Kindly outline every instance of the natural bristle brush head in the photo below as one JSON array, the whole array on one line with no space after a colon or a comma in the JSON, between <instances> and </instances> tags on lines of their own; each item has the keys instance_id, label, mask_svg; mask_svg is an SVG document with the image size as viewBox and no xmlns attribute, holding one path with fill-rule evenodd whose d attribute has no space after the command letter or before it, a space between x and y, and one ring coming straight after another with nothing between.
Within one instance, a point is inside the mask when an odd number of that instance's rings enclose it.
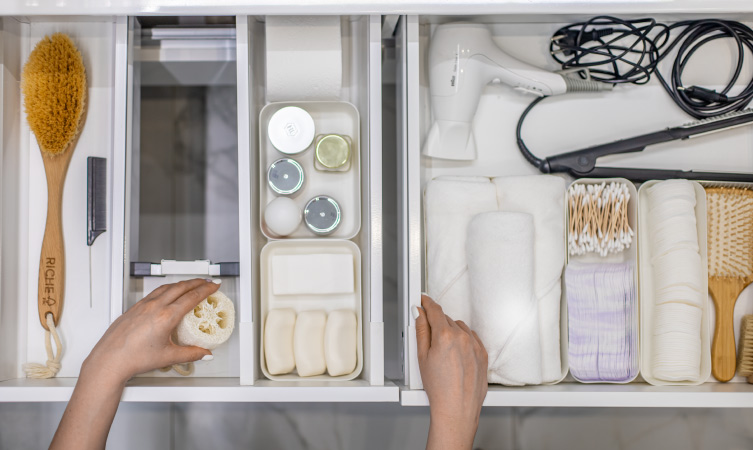
<instances>
[{"instance_id":1,"label":"natural bristle brush head","mask_svg":"<svg viewBox=\"0 0 753 450\"><path fill-rule=\"evenodd\" d=\"M738 359L738 371L739 375L748 377L748 383L753 383L753 315L747 315L743 317L741 330Z\"/></svg>"},{"instance_id":2,"label":"natural bristle brush head","mask_svg":"<svg viewBox=\"0 0 753 450\"><path fill-rule=\"evenodd\" d=\"M708 215L708 259L709 277L750 278L753 274L753 190L734 188L710 188L706 190Z\"/></svg>"},{"instance_id":3,"label":"natural bristle brush head","mask_svg":"<svg viewBox=\"0 0 753 450\"><path fill-rule=\"evenodd\" d=\"M77 136L84 112L86 87L86 74L81 54L67 35L60 33L56 33L51 36L46 36L36 45L23 69L21 86L24 98L24 104L29 125L36 138L42 152L50 156L61 154L67 149Z\"/></svg>"}]
</instances>

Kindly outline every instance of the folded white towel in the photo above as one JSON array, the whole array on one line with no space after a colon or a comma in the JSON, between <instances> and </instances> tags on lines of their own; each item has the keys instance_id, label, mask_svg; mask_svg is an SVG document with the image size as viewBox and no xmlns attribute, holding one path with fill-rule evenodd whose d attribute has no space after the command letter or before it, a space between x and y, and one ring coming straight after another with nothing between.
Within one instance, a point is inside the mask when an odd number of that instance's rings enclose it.
<instances>
[{"instance_id":1,"label":"folded white towel","mask_svg":"<svg viewBox=\"0 0 753 450\"><path fill-rule=\"evenodd\" d=\"M542 384L542 363L537 302L533 291L534 269L534 221L530 214L516 213L490 212L477 215L469 224L467 234L468 269L472 296L471 313L473 327L486 347L489 358L488 382L516 386L530 384Z\"/></svg>"},{"instance_id":2,"label":"folded white towel","mask_svg":"<svg viewBox=\"0 0 753 450\"><path fill-rule=\"evenodd\" d=\"M440 177L429 182L426 187L424 200L426 240L427 293L442 306L445 313L456 320L462 320L471 326L471 305L466 253L466 238L468 224L476 214L497 210L497 203L495 187L487 177Z\"/></svg>"},{"instance_id":3,"label":"folded white towel","mask_svg":"<svg viewBox=\"0 0 753 450\"><path fill-rule=\"evenodd\" d=\"M536 175L532 176L499 177L492 180L497 188L497 197L500 211L506 211L526 213L533 215L534 241L534 291L538 304L539 327L541 334L542 378L545 383L555 382L562 379L560 334L561 281L565 260L565 211L564 207L565 181L561 178L549 175Z\"/></svg>"}]
</instances>

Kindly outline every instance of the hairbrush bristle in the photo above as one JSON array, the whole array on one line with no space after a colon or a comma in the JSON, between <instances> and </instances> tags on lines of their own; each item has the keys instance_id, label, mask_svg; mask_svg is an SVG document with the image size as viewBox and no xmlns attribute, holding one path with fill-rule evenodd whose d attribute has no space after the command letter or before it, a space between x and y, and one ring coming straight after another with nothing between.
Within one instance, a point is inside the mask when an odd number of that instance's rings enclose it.
<instances>
[{"instance_id":1,"label":"hairbrush bristle","mask_svg":"<svg viewBox=\"0 0 753 450\"><path fill-rule=\"evenodd\" d=\"M706 189L707 196L708 226L708 255L709 277L715 277L747 278L753 275L753 190L721 187Z\"/></svg>"},{"instance_id":2,"label":"hairbrush bristle","mask_svg":"<svg viewBox=\"0 0 753 450\"><path fill-rule=\"evenodd\" d=\"M743 317L738 356L738 374L747 377L753 375L753 315L747 315Z\"/></svg>"},{"instance_id":3,"label":"hairbrush bristle","mask_svg":"<svg viewBox=\"0 0 753 450\"><path fill-rule=\"evenodd\" d=\"M67 34L56 33L51 36L46 36L36 45L23 69L21 88L24 96L24 104L29 125L36 138L40 148L44 152L53 155L63 153L76 137L84 110L86 87L86 73L81 55Z\"/></svg>"}]
</instances>

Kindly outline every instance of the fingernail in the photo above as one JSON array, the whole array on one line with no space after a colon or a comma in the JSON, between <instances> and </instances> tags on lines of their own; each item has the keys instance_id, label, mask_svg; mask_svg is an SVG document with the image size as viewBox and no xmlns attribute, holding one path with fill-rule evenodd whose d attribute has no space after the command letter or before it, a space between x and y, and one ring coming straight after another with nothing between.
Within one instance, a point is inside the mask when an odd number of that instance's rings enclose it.
<instances>
[{"instance_id":1,"label":"fingernail","mask_svg":"<svg viewBox=\"0 0 753 450\"><path fill-rule=\"evenodd\" d=\"M218 278L219 279L206 279L207 282L211 282L218 285L222 283L222 280Z\"/></svg>"},{"instance_id":2,"label":"fingernail","mask_svg":"<svg viewBox=\"0 0 753 450\"><path fill-rule=\"evenodd\" d=\"M411 313L415 321L416 320L417 320L420 314L418 307L419 306L413 305L411 308Z\"/></svg>"},{"instance_id":3,"label":"fingernail","mask_svg":"<svg viewBox=\"0 0 753 450\"><path fill-rule=\"evenodd\" d=\"M213 355L211 354L207 355L206 355L200 359L203 361L209 361L213 360Z\"/></svg>"}]
</instances>

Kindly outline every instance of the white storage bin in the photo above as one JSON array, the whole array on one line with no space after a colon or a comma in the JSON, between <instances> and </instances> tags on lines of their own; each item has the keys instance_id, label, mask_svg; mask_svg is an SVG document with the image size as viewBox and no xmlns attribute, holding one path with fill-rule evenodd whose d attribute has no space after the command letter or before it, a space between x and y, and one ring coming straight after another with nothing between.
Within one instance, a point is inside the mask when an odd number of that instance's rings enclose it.
<instances>
[{"instance_id":1,"label":"white storage bin","mask_svg":"<svg viewBox=\"0 0 753 450\"><path fill-rule=\"evenodd\" d=\"M668 382L654 376L651 361L656 302L654 268L651 261L652 255L648 212L651 206L648 193L650 188L659 182L653 180L642 184L639 194L640 211L639 215L640 219L638 243L640 258L640 270L641 348L641 377L652 385L699 385L709 380L711 373L711 340L713 332L713 326L710 317L710 312L715 308L709 295L708 301L701 307L702 315L700 330L701 350L699 377L698 381ZM696 203L695 208L699 253L704 266L708 266L707 243L707 210L705 193L700 184L693 183L696 197ZM701 284L708 291L708 279L704 279Z\"/></svg>"},{"instance_id":2,"label":"white storage bin","mask_svg":"<svg viewBox=\"0 0 753 450\"><path fill-rule=\"evenodd\" d=\"M223 276L222 290L235 300L237 327L230 341L216 350L218 356L209 364L197 363L194 375L188 377L156 371L130 380L123 397L124 401L398 401L399 388L384 380L382 302L381 200L381 24L379 16L343 16L345 100L355 105L360 116L361 229L353 240L362 252L363 370L356 379L333 384L326 382L273 382L264 378L259 367L259 256L264 241L259 224L257 119L264 104L264 17L237 16L221 29L228 35L209 44L196 36L157 37L144 30L163 20L158 17L140 18L116 17L89 17L1 18L0 57L2 88L2 244L0 323L3 345L0 349L0 401L65 401L71 393L82 362L109 324L157 285L182 279L217 275L217 267L197 260L238 263L240 276ZM20 367L23 362L45 362L43 334L36 311L37 267L44 223L45 187L39 151L26 123L19 92L20 69L38 38L53 31L70 32L83 54L90 86L88 115L66 181L64 224L67 256L66 301L61 320L61 334L66 346L59 377L47 380L26 380ZM203 153L174 156L189 166L199 157L199 169L188 167L188 176L164 175L162 164L139 140L149 113L154 117L161 113L144 100L160 96L158 86L208 86L207 101L212 99L211 87L231 87L237 90L237 152L217 168L212 146L196 145ZM108 229L91 247L91 276L85 239L86 183L86 155L108 157ZM159 199L169 188L183 197L180 208L162 211ZM153 263L145 266L154 276L133 276L134 262ZM236 193L228 195L222 182L227 180ZM202 173L198 187L191 174ZM154 179L169 176L168 181Z\"/></svg>"},{"instance_id":3,"label":"white storage bin","mask_svg":"<svg viewBox=\"0 0 753 450\"><path fill-rule=\"evenodd\" d=\"M634 331L640 335L639 306L640 295L638 289L639 283L638 266L638 237L639 233L638 218L638 193L633 183L623 178L593 179L577 179L572 183L585 185L607 183L623 183L627 186L630 197L627 208L628 222L634 234L630 247L620 252L610 254L606 256L601 256L595 253L589 253L582 255L568 255L566 264L575 263L595 264L599 263L612 264L629 263L633 265L634 281ZM634 380L639 374L640 368L640 337L635 338L635 348L637 352L634 356L633 367L637 368L635 375L630 381ZM571 381L591 384L600 382L584 381L578 380L571 372L570 375ZM569 321L563 318L562 322L566 328ZM616 382L616 384L624 384L627 382ZM563 271L563 287L565 276ZM567 200L565 205L568 209ZM570 236L568 234L568 243Z\"/></svg>"},{"instance_id":4,"label":"white storage bin","mask_svg":"<svg viewBox=\"0 0 753 450\"><path fill-rule=\"evenodd\" d=\"M561 26L602 14L628 18L654 16L664 21L718 17L753 23L748 6L738 5L745 14L728 14L736 10L731 1L719 6L721 14L694 9L678 14L671 14L672 8L653 3L648 8L622 3L591 5L585 10L563 5L543 11L536 6L510 8L507 15L442 16L438 15L404 16L396 29L398 97L403 103L398 107L400 208L399 212L401 321L404 350L404 387L400 401L406 405L426 405L428 401L423 390L417 361L414 322L409 312L412 305L420 305L420 293L425 290L425 256L422 202L425 183L440 175L475 175L492 176L537 174L537 170L525 161L516 146L515 127L522 112L535 97L515 91L507 85L492 84L485 87L473 120L473 128L478 154L475 161L452 161L428 158L422 154L422 146L433 120L430 99L427 50L432 41L432 33L438 24L459 21L487 24L497 45L510 55L528 63L553 71L560 69L549 55L550 37ZM612 92L567 94L549 98L537 106L525 122L523 133L527 146L540 158L679 125L691 121L671 100L654 78L649 85L621 87ZM722 384L710 382L697 386L650 386L640 379L628 384L579 384L569 377L558 385L514 388L491 385L484 404L492 406L577 406L737 407L753 406L753 386L741 383ZM677 141L649 148L645 152L611 157L606 161L610 166L741 172L753 172L753 162L749 148L753 127L744 127L689 141ZM685 75L686 80L707 85L726 82L727 72L717 73L719 67L733 67L730 54L709 48L696 54ZM736 311L753 312L753 292L749 288L738 301ZM751 74L747 60L742 79L747 80ZM502 6L488 9L504 14ZM661 68L667 74L668 60Z\"/></svg>"}]
</instances>

